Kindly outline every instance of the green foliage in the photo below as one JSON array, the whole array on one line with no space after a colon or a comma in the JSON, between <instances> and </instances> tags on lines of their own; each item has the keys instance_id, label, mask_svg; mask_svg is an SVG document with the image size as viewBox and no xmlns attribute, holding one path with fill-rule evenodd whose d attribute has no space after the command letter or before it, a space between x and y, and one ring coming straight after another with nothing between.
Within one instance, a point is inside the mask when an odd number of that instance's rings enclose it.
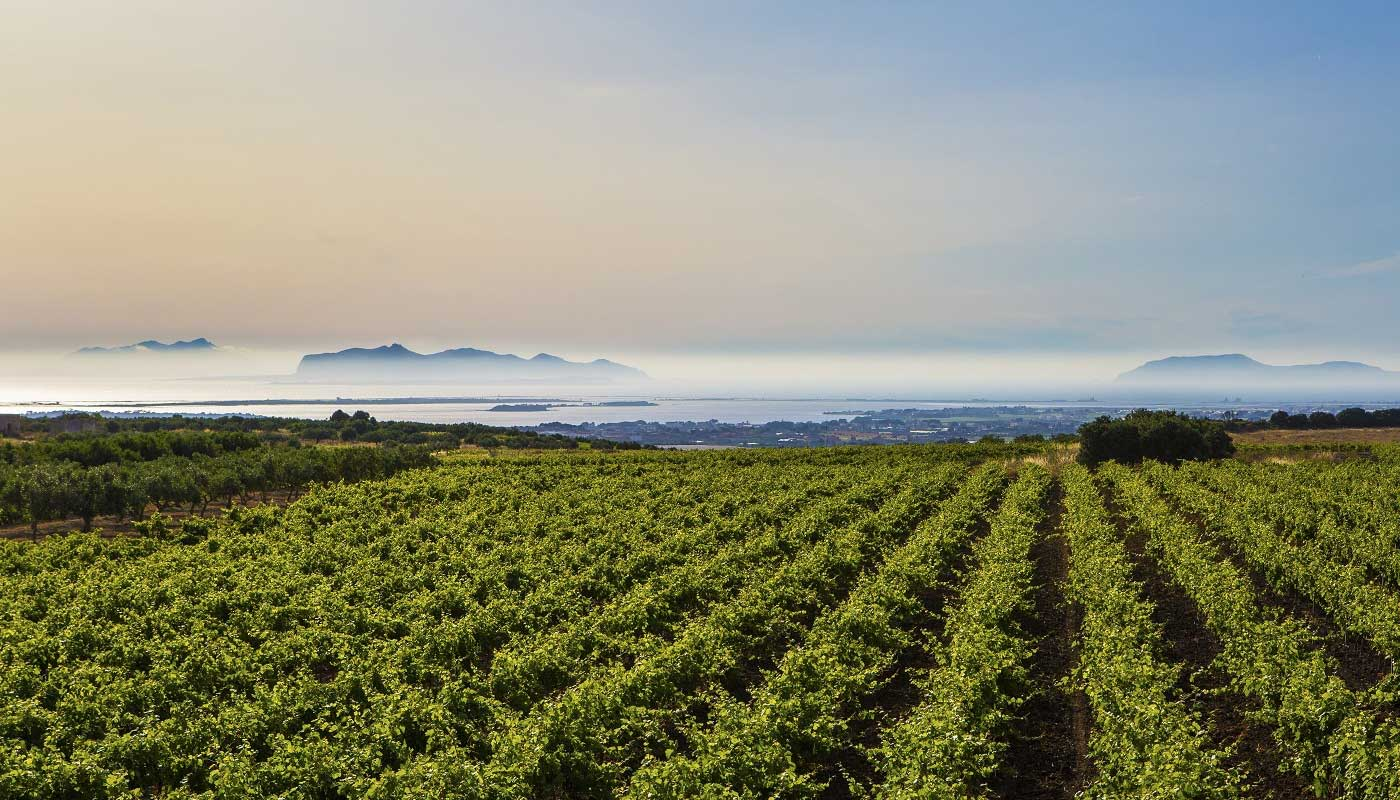
<instances>
[{"instance_id":1,"label":"green foliage","mask_svg":"<svg viewBox=\"0 0 1400 800\"><path fill-rule=\"evenodd\" d=\"M141 538L50 537L35 545L0 542L0 797L224 796L241 797L530 795L547 786L614 785L622 773L595 752L639 759L663 715L681 721L694 697L719 688L737 665L785 652L856 577L898 543L965 470L957 461L979 450L941 447L811 453L624 454L486 459L376 482L322 484L288 509L238 508L223 518L177 525L156 516Z\"/></svg>"},{"instance_id":2,"label":"green foliage","mask_svg":"<svg viewBox=\"0 0 1400 800\"><path fill-rule=\"evenodd\" d=\"M1383 655L1400 659L1400 596L1389 588L1370 582L1368 565L1394 572L1400 563L1394 539L1350 535L1316 517L1302 500L1303 487L1282 480L1271 483L1256 477L1257 473L1271 471L1271 467L1235 463L1224 469L1173 472L1159 466L1145 473L1185 510L1206 520L1210 529L1227 541L1278 589L1297 592L1319 604L1342 628L1367 637Z\"/></svg>"},{"instance_id":3,"label":"green foliage","mask_svg":"<svg viewBox=\"0 0 1400 800\"><path fill-rule=\"evenodd\" d=\"M1079 431L1081 445L1078 458L1081 463L1092 466L1109 461L1134 465L1146 459L1177 464L1184 460L1203 460L1224 458L1234 454L1234 446L1222 423L1185 416L1172 411L1152 411L1139 408L1118 421L1104 415L1081 427Z\"/></svg>"},{"instance_id":4,"label":"green foliage","mask_svg":"<svg viewBox=\"0 0 1400 800\"><path fill-rule=\"evenodd\" d=\"M1327 412L1315 412L1308 414L1293 414L1280 410L1271 415L1266 426L1281 429L1310 429L1339 427L1350 428L1385 427L1400 426L1400 409L1393 409L1368 410L1357 407L1344 409L1335 415ZM1244 427L1249 430L1258 427L1259 423L1250 423Z\"/></svg>"},{"instance_id":5,"label":"green foliage","mask_svg":"<svg viewBox=\"0 0 1400 800\"><path fill-rule=\"evenodd\" d=\"M1320 798L1331 790L1340 798L1390 798L1400 793L1400 726L1383 710L1395 702L1387 680L1370 692L1351 692L1337 675L1337 665L1300 621L1262 606L1248 577L1179 518L1143 478L1113 464L1103 475L1114 486L1116 498L1130 518L1148 534L1149 549L1202 611L1207 625L1224 646L1217 661L1230 677L1232 689L1259 704L1252 716L1273 728L1283 769L1293 771L1312 785ZM1159 481L1180 482L1179 473L1171 477L1157 475Z\"/></svg>"},{"instance_id":6,"label":"green foliage","mask_svg":"<svg viewBox=\"0 0 1400 800\"><path fill-rule=\"evenodd\" d=\"M1088 699L1088 751L1076 791L1086 798L1231 798L1254 791L1226 731L1214 730L1181 664L1168 658L1136 560L1149 559L1193 601L1221 651L1212 668L1256 731L1275 738L1275 761L1327 797L1400 797L1400 733L1393 679L1356 691L1341 680L1339 665L1302 621L1261 603L1254 579L1311 601L1340 629L1391 655L1400 650L1399 449L1377 448L1375 461L1281 465L1227 462L1064 469L1058 482L1037 463L1009 459L1029 443L788 451L497 453L406 471L407 448L272 446L84 467L67 459L5 465L1 508L16 522L65 509L200 504L280 485L312 487L287 507L233 505L224 515L180 520L158 512L139 523L140 536L108 539L82 534L0 543L0 798L544 798L991 797L1017 761L1029 697L1050 690L1029 667L1045 641L1029 634L1033 594L1063 536L1069 573L1056 590L1081 617L1069 687ZM1044 525L1063 496L1058 532Z\"/></svg>"},{"instance_id":7,"label":"green foliage","mask_svg":"<svg viewBox=\"0 0 1400 800\"><path fill-rule=\"evenodd\" d=\"M1242 796L1245 777L1227 762L1228 753L1209 747L1205 722L1193 713L1178 691L1182 666L1158 659L1163 644L1142 585L1132 578L1132 563L1119 533L1109 522L1096 487L1083 467L1071 467L1062 475L1065 511L1061 527L1071 551L1066 596L1083 611L1078 643L1080 656L1074 681L1088 699L1094 723L1088 746L1097 771L1081 796L1088 798L1143 797L1233 798Z\"/></svg>"},{"instance_id":8,"label":"green foliage","mask_svg":"<svg viewBox=\"0 0 1400 800\"><path fill-rule=\"evenodd\" d=\"M1009 726L1014 722L1016 710L1027 697L1026 665L1034 645L1016 623L1017 614L1029 607L1034 569L1029 557L1042 516L1049 475L1033 466L1010 488L985 537L975 545L972 560L975 566L948 612L943 640L931 646L936 665L915 680L923 700L908 717L886 730L876 757L883 779L876 790L876 797L904 800L919 798L964 798L982 796L1007 747Z\"/></svg>"},{"instance_id":9,"label":"green foliage","mask_svg":"<svg viewBox=\"0 0 1400 800\"><path fill-rule=\"evenodd\" d=\"M504 797L536 797L566 790L576 796L613 796L629 771L674 751L676 726L692 727L696 701L725 707L721 679L750 660L786 650L803 631L800 621L831 605L862 568L910 530L957 472L946 469L926 478L902 477L911 485L881 506L878 512L841 527L830 528L776 569L750 582L729 601L713 607L702 618L625 671L607 670L585 679L502 735L504 743L485 767L485 778ZM681 786L705 779L693 773Z\"/></svg>"},{"instance_id":10,"label":"green foliage","mask_svg":"<svg viewBox=\"0 0 1400 800\"><path fill-rule=\"evenodd\" d=\"M633 775L628 792L633 796L682 798L733 793L743 796L819 796L831 778L811 774L811 763L839 750L846 743L848 726L857 704L877 690L899 653L910 644L905 628L910 620L924 612L915 599L920 591L932 588L984 514L1005 478L999 466L982 469L876 570L863 575L844 602L816 619L803 645L789 652L763 686L747 703L722 698L708 714L709 725L693 727L685 734L692 756L675 755L645 764ZM678 742L666 750L674 754Z\"/></svg>"},{"instance_id":11,"label":"green foliage","mask_svg":"<svg viewBox=\"0 0 1400 800\"><path fill-rule=\"evenodd\" d=\"M176 508L205 509L211 501L221 500L231 507L235 498L272 491L297 492L316 482L369 480L436 463L427 447L297 448L266 446L225 451L211 447L213 454L161 440L163 435L137 434L163 444L138 451L154 458L98 458L95 466L83 467L85 455L135 452L118 444L102 445L103 438L86 440L84 448L75 450L71 442L26 445L19 449L34 451L13 465L0 463L0 523L29 523L34 531L41 522L71 518L82 519L85 532L97 516L143 518L150 504L161 512ZM171 454L173 448L189 455Z\"/></svg>"}]
</instances>

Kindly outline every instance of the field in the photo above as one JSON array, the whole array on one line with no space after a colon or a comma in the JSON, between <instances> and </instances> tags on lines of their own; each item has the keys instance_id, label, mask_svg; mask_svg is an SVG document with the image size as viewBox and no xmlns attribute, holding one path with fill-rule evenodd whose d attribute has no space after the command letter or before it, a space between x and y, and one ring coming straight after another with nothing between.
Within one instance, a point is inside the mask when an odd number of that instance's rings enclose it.
<instances>
[{"instance_id":1,"label":"field","mask_svg":"<svg viewBox=\"0 0 1400 800\"><path fill-rule=\"evenodd\" d=\"M1400 797L1400 732L1392 671L1400 640L1400 453L1384 446L1349 461L1243 462L1088 469L993 444L811 450L522 454L408 471L385 480L323 485L286 506L236 508L217 520L194 519L160 536L103 537L77 533L0 546L0 798L199 797L238 798L745 798Z\"/></svg>"},{"instance_id":2,"label":"field","mask_svg":"<svg viewBox=\"0 0 1400 800\"><path fill-rule=\"evenodd\" d=\"M1367 444L1400 442L1400 428L1333 428L1308 430L1273 429L1233 434L1235 441L1241 444L1267 445L1359 443Z\"/></svg>"}]
</instances>

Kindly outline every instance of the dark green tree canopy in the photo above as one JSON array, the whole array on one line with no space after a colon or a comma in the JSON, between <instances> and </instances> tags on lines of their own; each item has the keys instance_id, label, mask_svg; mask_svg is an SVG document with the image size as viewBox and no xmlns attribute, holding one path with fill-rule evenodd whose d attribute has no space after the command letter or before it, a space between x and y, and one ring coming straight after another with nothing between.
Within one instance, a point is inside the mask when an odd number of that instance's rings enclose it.
<instances>
[{"instance_id":1,"label":"dark green tree canopy","mask_svg":"<svg viewBox=\"0 0 1400 800\"><path fill-rule=\"evenodd\" d=\"M1234 446L1222 423L1185 416L1173 411L1153 411L1139 409L1119 420L1103 415L1080 428L1080 462L1092 466L1108 461L1133 464L1146 460L1155 460L1172 464L1187 460L1204 460L1229 457L1234 454Z\"/></svg>"}]
</instances>

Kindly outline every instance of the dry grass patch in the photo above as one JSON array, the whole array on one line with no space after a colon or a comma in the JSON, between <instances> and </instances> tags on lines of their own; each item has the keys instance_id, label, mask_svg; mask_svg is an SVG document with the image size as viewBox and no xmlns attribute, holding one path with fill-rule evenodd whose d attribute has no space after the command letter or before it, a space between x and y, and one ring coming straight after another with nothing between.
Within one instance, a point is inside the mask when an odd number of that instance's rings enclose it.
<instances>
[{"instance_id":1,"label":"dry grass patch","mask_svg":"<svg viewBox=\"0 0 1400 800\"><path fill-rule=\"evenodd\" d=\"M1400 442L1400 428L1337 428L1314 430L1268 430L1243 433L1231 433L1232 438L1237 444L1260 445L1350 444L1375 444Z\"/></svg>"}]
</instances>

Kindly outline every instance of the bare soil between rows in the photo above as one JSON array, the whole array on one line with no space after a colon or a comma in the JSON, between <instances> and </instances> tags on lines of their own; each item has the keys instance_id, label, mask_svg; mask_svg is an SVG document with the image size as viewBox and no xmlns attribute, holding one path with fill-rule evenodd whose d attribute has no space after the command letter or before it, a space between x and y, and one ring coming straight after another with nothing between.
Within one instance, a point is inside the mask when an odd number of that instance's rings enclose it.
<instances>
[{"instance_id":1,"label":"bare soil between rows","mask_svg":"<svg viewBox=\"0 0 1400 800\"><path fill-rule=\"evenodd\" d=\"M1031 554L1037 571L1032 610L1021 618L1022 629L1037 645L1028 667L1029 697L1020 710L1020 720L1011 732L1010 745L991 788L997 797L1036 800L1062 800L1072 797L1087 782L1089 767L1087 746L1089 726L1087 702L1082 693L1070 688L1070 677L1077 659L1074 645L1079 627L1079 612L1060 591L1068 576L1068 545L1059 530L1062 506L1058 484L1047 501L1050 510L1041 524L1041 534Z\"/></svg>"}]
</instances>

